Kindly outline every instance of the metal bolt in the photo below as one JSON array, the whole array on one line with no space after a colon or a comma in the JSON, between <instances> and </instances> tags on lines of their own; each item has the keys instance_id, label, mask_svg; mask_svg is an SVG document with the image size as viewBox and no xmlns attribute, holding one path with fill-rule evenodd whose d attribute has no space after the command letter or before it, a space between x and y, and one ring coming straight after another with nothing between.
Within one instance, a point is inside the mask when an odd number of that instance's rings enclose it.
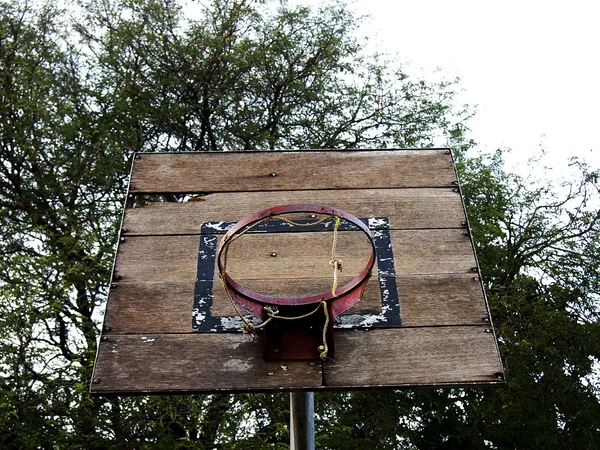
<instances>
[{"instance_id":1,"label":"metal bolt","mask_svg":"<svg viewBox=\"0 0 600 450\"><path fill-rule=\"evenodd\" d=\"M112 288L110 289L116 289L117 287L118 286L114 283L112 283L110 287Z\"/></svg>"},{"instance_id":2,"label":"metal bolt","mask_svg":"<svg viewBox=\"0 0 600 450\"><path fill-rule=\"evenodd\" d=\"M134 198L133 194L129 194L128 197L129 199L133 199Z\"/></svg>"},{"instance_id":3,"label":"metal bolt","mask_svg":"<svg viewBox=\"0 0 600 450\"><path fill-rule=\"evenodd\" d=\"M136 189L134 186L130 186L129 190L130 188L130 191L132 191Z\"/></svg>"},{"instance_id":4,"label":"metal bolt","mask_svg":"<svg viewBox=\"0 0 600 450\"><path fill-rule=\"evenodd\" d=\"M123 243L127 240L123 237L121 237L120 240L121 243Z\"/></svg>"},{"instance_id":5,"label":"metal bolt","mask_svg":"<svg viewBox=\"0 0 600 450\"><path fill-rule=\"evenodd\" d=\"M276 177L278 174L274 172L269 175L272 177Z\"/></svg>"},{"instance_id":6,"label":"metal bolt","mask_svg":"<svg viewBox=\"0 0 600 450\"><path fill-rule=\"evenodd\" d=\"M451 154L451 151L450 150L446 150L445 154L446 153L447 154Z\"/></svg>"},{"instance_id":7,"label":"metal bolt","mask_svg":"<svg viewBox=\"0 0 600 450\"><path fill-rule=\"evenodd\" d=\"M475 273L479 271L478 270L477 267L473 267L472 266L471 271Z\"/></svg>"},{"instance_id":8,"label":"metal bolt","mask_svg":"<svg viewBox=\"0 0 600 450\"><path fill-rule=\"evenodd\" d=\"M323 345L320 345L318 348L319 351L322 352L326 349L325 348Z\"/></svg>"},{"instance_id":9,"label":"metal bolt","mask_svg":"<svg viewBox=\"0 0 600 450\"><path fill-rule=\"evenodd\" d=\"M482 320L484 322L489 323L490 321L491 320L487 317L483 317Z\"/></svg>"},{"instance_id":10,"label":"metal bolt","mask_svg":"<svg viewBox=\"0 0 600 450\"><path fill-rule=\"evenodd\" d=\"M459 191L459 189L455 189L457 188L453 189L454 192L458 193Z\"/></svg>"},{"instance_id":11,"label":"metal bolt","mask_svg":"<svg viewBox=\"0 0 600 450\"><path fill-rule=\"evenodd\" d=\"M140 159L141 157L141 155L137 154L135 155L135 159Z\"/></svg>"},{"instance_id":12,"label":"metal bolt","mask_svg":"<svg viewBox=\"0 0 600 450\"><path fill-rule=\"evenodd\" d=\"M108 336L102 336L102 341L107 341L109 340Z\"/></svg>"},{"instance_id":13,"label":"metal bolt","mask_svg":"<svg viewBox=\"0 0 600 450\"><path fill-rule=\"evenodd\" d=\"M273 254L272 252L270 256L272 257L276 257L277 255L277 253L273 252Z\"/></svg>"},{"instance_id":14,"label":"metal bolt","mask_svg":"<svg viewBox=\"0 0 600 450\"><path fill-rule=\"evenodd\" d=\"M457 185L460 183L456 180L455 181L454 180L452 184Z\"/></svg>"},{"instance_id":15,"label":"metal bolt","mask_svg":"<svg viewBox=\"0 0 600 450\"><path fill-rule=\"evenodd\" d=\"M100 378L94 378L92 382L94 383L92 384L98 384L102 381L101 380Z\"/></svg>"},{"instance_id":16,"label":"metal bolt","mask_svg":"<svg viewBox=\"0 0 600 450\"><path fill-rule=\"evenodd\" d=\"M494 374L495 377L500 380L504 380L505 378L504 374L502 372L498 372Z\"/></svg>"},{"instance_id":17,"label":"metal bolt","mask_svg":"<svg viewBox=\"0 0 600 450\"><path fill-rule=\"evenodd\" d=\"M112 331L112 327L110 326L104 326L103 328L105 332L109 332Z\"/></svg>"},{"instance_id":18,"label":"metal bolt","mask_svg":"<svg viewBox=\"0 0 600 450\"><path fill-rule=\"evenodd\" d=\"M490 334L488 333L492 333L492 330L488 328L489 329L485 329L484 332Z\"/></svg>"},{"instance_id":19,"label":"metal bolt","mask_svg":"<svg viewBox=\"0 0 600 450\"><path fill-rule=\"evenodd\" d=\"M316 218L316 214L312 214L311 213L310 218Z\"/></svg>"},{"instance_id":20,"label":"metal bolt","mask_svg":"<svg viewBox=\"0 0 600 450\"><path fill-rule=\"evenodd\" d=\"M467 221L461 221L461 224L462 226L466 226L467 225Z\"/></svg>"},{"instance_id":21,"label":"metal bolt","mask_svg":"<svg viewBox=\"0 0 600 450\"><path fill-rule=\"evenodd\" d=\"M479 277L474 277L471 279L475 282L478 282L479 281Z\"/></svg>"}]
</instances>

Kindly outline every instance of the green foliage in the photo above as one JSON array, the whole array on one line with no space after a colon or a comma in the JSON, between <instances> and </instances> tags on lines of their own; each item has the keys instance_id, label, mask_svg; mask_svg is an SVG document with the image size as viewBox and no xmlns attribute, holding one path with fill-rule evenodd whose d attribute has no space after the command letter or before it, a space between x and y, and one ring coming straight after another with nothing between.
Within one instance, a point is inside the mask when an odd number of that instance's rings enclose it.
<instances>
[{"instance_id":1,"label":"green foliage","mask_svg":"<svg viewBox=\"0 0 600 450\"><path fill-rule=\"evenodd\" d=\"M431 146L438 134L445 132L453 120L449 101L453 94L451 83L428 84L424 81L413 81L396 66L363 54L353 33L358 25L342 4L332 3L316 11L303 7L296 8L245 1L213 1L198 20L185 20L175 2L103 0L86 3L88 21L79 27L90 46L95 49L94 73L102 90L99 102L110 116L113 126L132 136L134 148L146 151L217 151L286 148L344 148L362 146Z\"/></svg>"},{"instance_id":2,"label":"green foliage","mask_svg":"<svg viewBox=\"0 0 600 450\"><path fill-rule=\"evenodd\" d=\"M136 151L222 151L283 148L410 147L449 145L453 147L508 379L508 387L493 391L465 390L317 393L317 445L322 449L595 448L599 446L599 280L597 270L600 247L598 173L573 160L574 176L560 185L506 173L501 154L470 157L464 113L453 106L454 82L431 83L413 78L397 64L363 52L356 34L358 23L340 2L317 9L288 7L285 3L215 0L205 7L193 3L198 19L187 19L176 0L82 0L76 19L50 6L13 0L0 2L0 264L0 448L106 448L267 449L288 448L289 398L284 394L223 395L116 398L89 397L88 390L102 306L105 300L129 158Z\"/></svg>"}]
</instances>

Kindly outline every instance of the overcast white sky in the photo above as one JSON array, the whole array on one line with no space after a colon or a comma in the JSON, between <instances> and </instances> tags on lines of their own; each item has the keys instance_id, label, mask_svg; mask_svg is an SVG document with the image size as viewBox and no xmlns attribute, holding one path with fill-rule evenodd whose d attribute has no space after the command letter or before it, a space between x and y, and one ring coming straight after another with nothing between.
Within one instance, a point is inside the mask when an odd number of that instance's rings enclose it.
<instances>
[{"instance_id":1,"label":"overcast white sky","mask_svg":"<svg viewBox=\"0 0 600 450\"><path fill-rule=\"evenodd\" d=\"M355 0L352 7L371 16L364 28L382 48L409 61L413 70L420 69L431 72L438 68L449 76L458 75L465 90L463 100L477 106L477 114L471 123L474 136L484 149L491 150L500 147L512 148L512 161L524 162L543 146L553 161L560 161L569 156L581 156L597 168L600 163L600 2L591 0L547 1L530 0L493 2L481 0L421 0L417 1Z\"/></svg>"},{"instance_id":2,"label":"overcast white sky","mask_svg":"<svg viewBox=\"0 0 600 450\"><path fill-rule=\"evenodd\" d=\"M374 47L410 63L410 73L432 73L438 68L449 78L460 76L465 91L461 100L477 107L477 114L470 124L475 138L484 150L492 151L500 147L513 149L509 160L512 164L524 163L543 147L549 156L548 162L560 167L569 156L581 156L595 168L600 165L600 0L545 1L533 0L504 0L500 2L465 0L350 0L351 7L360 14L370 14L360 32L369 36ZM318 0L291 0L290 4L319 4Z\"/></svg>"}]
</instances>

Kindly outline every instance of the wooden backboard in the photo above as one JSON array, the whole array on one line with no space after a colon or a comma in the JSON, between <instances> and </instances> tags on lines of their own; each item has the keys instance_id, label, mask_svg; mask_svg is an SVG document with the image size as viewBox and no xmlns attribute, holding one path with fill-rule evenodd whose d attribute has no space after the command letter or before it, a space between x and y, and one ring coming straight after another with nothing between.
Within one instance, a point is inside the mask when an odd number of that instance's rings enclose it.
<instances>
[{"instance_id":1,"label":"wooden backboard","mask_svg":"<svg viewBox=\"0 0 600 450\"><path fill-rule=\"evenodd\" d=\"M349 389L389 387L503 385L504 376L450 150L443 149L420 150L300 151L220 153L143 153L135 156L112 284L91 385L93 393L189 393L193 392ZM241 333L242 325L215 274L215 247L225 230L244 217L272 206L299 203L320 204L342 209L367 222L375 235L377 262L363 300L337 319L334 327L335 355L331 361L264 361L261 336ZM243 236L228 255L228 269L247 287L267 294L304 295L321 291L331 284L331 268L327 265L332 233L297 232L282 233L275 230ZM358 231L346 230L339 233L338 253L344 264L343 276L350 277L363 267L368 246L356 236ZM184 202L155 201L140 208L141 200L172 198L174 194Z\"/></svg>"}]
</instances>

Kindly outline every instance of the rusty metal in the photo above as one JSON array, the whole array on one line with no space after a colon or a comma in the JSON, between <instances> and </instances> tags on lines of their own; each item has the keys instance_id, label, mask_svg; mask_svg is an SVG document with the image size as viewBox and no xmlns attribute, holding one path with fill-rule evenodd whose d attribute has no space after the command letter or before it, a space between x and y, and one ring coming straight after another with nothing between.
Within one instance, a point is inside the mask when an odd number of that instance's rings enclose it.
<instances>
[{"instance_id":1,"label":"rusty metal","mask_svg":"<svg viewBox=\"0 0 600 450\"><path fill-rule=\"evenodd\" d=\"M315 308L316 303L326 302L329 316L329 322L326 339L330 350L328 356L332 356L334 347L333 336L333 320L359 302L366 288L375 261L376 253L374 237L368 225L353 215L338 208L312 204L292 204L278 206L260 211L238 222L223 236L217 247L216 256L218 271L223 280L232 300L239 308L264 321L269 318L265 306L276 306L281 316L296 317L304 315ZM229 244L238 234L246 232L254 224L268 218L291 213L311 213L328 215L348 222L366 234L371 244L371 254L367 264L357 276L335 290L304 297L292 297L272 296L253 291L243 286L233 279L226 271L223 257ZM311 359L318 358L318 347L323 335L324 313L320 312L304 319L291 321L275 320L265 327L265 359Z\"/></svg>"}]
</instances>

